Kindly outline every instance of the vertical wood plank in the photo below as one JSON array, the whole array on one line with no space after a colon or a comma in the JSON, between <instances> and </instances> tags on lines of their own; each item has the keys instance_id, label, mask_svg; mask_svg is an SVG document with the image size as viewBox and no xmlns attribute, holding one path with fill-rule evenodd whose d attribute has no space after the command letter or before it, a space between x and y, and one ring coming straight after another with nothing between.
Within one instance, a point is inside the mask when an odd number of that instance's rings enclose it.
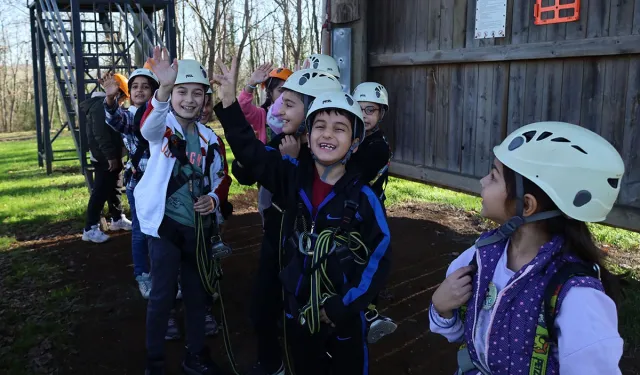
<instances>
[{"instance_id":1,"label":"vertical wood plank","mask_svg":"<svg viewBox=\"0 0 640 375\"><path fill-rule=\"evenodd\" d=\"M567 25L567 23L557 23L545 26L547 29L547 41L558 41L565 40Z\"/></svg>"},{"instance_id":2,"label":"vertical wood plank","mask_svg":"<svg viewBox=\"0 0 640 375\"><path fill-rule=\"evenodd\" d=\"M509 81L508 111L507 130L507 134L524 125L524 98L526 79L525 81L526 69L526 62L511 62Z\"/></svg>"},{"instance_id":3,"label":"vertical wood plank","mask_svg":"<svg viewBox=\"0 0 640 375\"><path fill-rule=\"evenodd\" d=\"M451 78L452 65L438 65L436 77L436 90L437 94L435 123L433 125L435 132L434 136L435 144L435 167L441 169L447 169L449 165L447 160L448 150L447 150L450 137L454 135L449 132L452 126L458 127L461 123L452 124L449 118L450 110L449 102L450 98ZM456 150L459 149L459 144L454 146Z\"/></svg>"},{"instance_id":4,"label":"vertical wood plank","mask_svg":"<svg viewBox=\"0 0 640 375\"><path fill-rule=\"evenodd\" d=\"M588 18L587 23L587 37L590 38L604 37L609 35L610 15L611 6L610 2L593 0L589 3L587 13L583 15Z\"/></svg>"},{"instance_id":5,"label":"vertical wood plank","mask_svg":"<svg viewBox=\"0 0 640 375\"><path fill-rule=\"evenodd\" d=\"M545 61L544 86L542 100L542 121L559 121L562 103L561 101L564 61L562 60L551 60L546 62Z\"/></svg>"},{"instance_id":6,"label":"vertical wood plank","mask_svg":"<svg viewBox=\"0 0 640 375\"><path fill-rule=\"evenodd\" d=\"M448 126L449 136L447 140L447 170L455 172L461 172L462 158L462 138L464 118L465 100L465 70L464 65L459 64L451 66L451 70L449 103L449 119Z\"/></svg>"},{"instance_id":7,"label":"vertical wood plank","mask_svg":"<svg viewBox=\"0 0 640 375\"><path fill-rule=\"evenodd\" d=\"M514 9L514 1L507 1L506 12L505 36L501 38L494 38L494 45L510 45L512 42L511 37L512 33L512 29L513 17L512 17Z\"/></svg>"},{"instance_id":8,"label":"vertical wood plank","mask_svg":"<svg viewBox=\"0 0 640 375\"><path fill-rule=\"evenodd\" d=\"M494 83L492 103L491 134L490 151L493 146L498 144L507 136L507 124L508 102L510 63L497 63L494 72Z\"/></svg>"},{"instance_id":9,"label":"vertical wood plank","mask_svg":"<svg viewBox=\"0 0 640 375\"><path fill-rule=\"evenodd\" d=\"M546 25L536 25L533 18L535 2L527 2L526 11L525 15L529 21L528 43L542 42L546 40L547 29Z\"/></svg>"},{"instance_id":10,"label":"vertical wood plank","mask_svg":"<svg viewBox=\"0 0 640 375\"><path fill-rule=\"evenodd\" d=\"M585 38L587 30L588 17L586 16L588 12L589 4L591 0L581 0L580 7L582 12L580 17L578 21L570 22L566 23L566 40L570 40L581 39ZM603 1L601 0L592 0L595 1Z\"/></svg>"},{"instance_id":11,"label":"vertical wood plank","mask_svg":"<svg viewBox=\"0 0 640 375\"><path fill-rule=\"evenodd\" d=\"M453 43L454 17L454 3L450 0L442 0L441 7L440 31L439 33L440 39L439 41L440 49L444 50L448 50L452 49Z\"/></svg>"},{"instance_id":12,"label":"vertical wood plank","mask_svg":"<svg viewBox=\"0 0 640 375\"><path fill-rule=\"evenodd\" d=\"M489 170L492 158L492 154L490 150L491 136L491 122L493 115L493 100L494 74L495 64L489 63L479 64L478 73L477 115L476 118L475 130L474 165L474 176L481 177L485 175Z\"/></svg>"},{"instance_id":13,"label":"vertical wood plank","mask_svg":"<svg viewBox=\"0 0 640 375\"><path fill-rule=\"evenodd\" d=\"M396 12L400 12L400 9L398 9L389 2L382 2L382 8L385 13L381 16L382 22L381 21L383 32L383 45L382 50L383 48L384 53L391 53L400 52L396 43L396 37L398 30L398 24L396 21Z\"/></svg>"},{"instance_id":14,"label":"vertical wood plank","mask_svg":"<svg viewBox=\"0 0 640 375\"><path fill-rule=\"evenodd\" d=\"M404 0L404 17L399 23L405 27L400 26L401 30L396 36L398 43L403 45L403 52L414 52L416 48L417 29L419 21L418 22L419 17L416 16L416 0Z\"/></svg>"},{"instance_id":15,"label":"vertical wood plank","mask_svg":"<svg viewBox=\"0 0 640 375\"><path fill-rule=\"evenodd\" d=\"M435 135L436 119L437 91L436 75L437 65L435 65L426 67L426 69L423 73L426 78L426 94L423 98L421 111L425 116L425 134L423 143L425 150L423 161L425 165L432 167L435 165L436 144L438 140Z\"/></svg>"},{"instance_id":16,"label":"vertical wood plank","mask_svg":"<svg viewBox=\"0 0 640 375\"><path fill-rule=\"evenodd\" d=\"M453 37L452 35L453 48L464 48L465 46L467 25L467 12L468 8L466 0L454 0L453 21ZM472 28L476 26L470 25L468 26Z\"/></svg>"},{"instance_id":17,"label":"vertical wood plank","mask_svg":"<svg viewBox=\"0 0 640 375\"><path fill-rule=\"evenodd\" d=\"M429 32L432 22L429 12L428 2L416 0L409 0L416 3L415 8L415 15L413 16L415 19L416 28L415 37L415 44L414 51L426 51L429 38Z\"/></svg>"},{"instance_id":18,"label":"vertical wood plank","mask_svg":"<svg viewBox=\"0 0 640 375\"><path fill-rule=\"evenodd\" d=\"M542 117L544 81L544 66L545 62L542 60L525 62L525 80L524 85L525 89L523 97L523 120L522 125L526 125L535 122L540 121Z\"/></svg>"},{"instance_id":19,"label":"vertical wood plank","mask_svg":"<svg viewBox=\"0 0 640 375\"><path fill-rule=\"evenodd\" d=\"M560 116L561 120L567 122L574 124L578 124L580 120L582 97L583 61L579 59L567 59L564 63L562 86L562 93L560 97L562 104Z\"/></svg>"},{"instance_id":20,"label":"vertical wood plank","mask_svg":"<svg viewBox=\"0 0 640 375\"><path fill-rule=\"evenodd\" d=\"M610 0L611 14L610 18L611 26L610 36L622 36L631 35L633 27L633 8L636 1L632 0Z\"/></svg>"},{"instance_id":21,"label":"vertical wood plank","mask_svg":"<svg viewBox=\"0 0 640 375\"><path fill-rule=\"evenodd\" d=\"M624 128L624 142L621 154L625 163L626 170L622 182L621 194L619 199L620 203L636 207L640 207L640 152L638 152L638 146L640 143L640 57L634 56L630 57L628 75L628 83L626 95L626 104Z\"/></svg>"},{"instance_id":22,"label":"vertical wood plank","mask_svg":"<svg viewBox=\"0 0 640 375\"><path fill-rule=\"evenodd\" d=\"M635 1L633 15L633 21L632 34L636 35L640 33L640 1L636 0Z\"/></svg>"},{"instance_id":23,"label":"vertical wood plank","mask_svg":"<svg viewBox=\"0 0 640 375\"><path fill-rule=\"evenodd\" d=\"M478 73L478 64L465 64L464 113L462 143L462 174L473 175L475 167L474 165L475 143L475 128L477 111Z\"/></svg>"},{"instance_id":24,"label":"vertical wood plank","mask_svg":"<svg viewBox=\"0 0 640 375\"><path fill-rule=\"evenodd\" d=\"M430 138L427 117L425 109L425 98L427 94L427 76L428 67L421 66L412 68L413 91L409 94L413 99L413 110L411 124L407 124L407 129L409 125L415 129L412 137L410 147L414 148L413 158L412 162L416 165L424 165L425 155L429 153L429 144Z\"/></svg>"},{"instance_id":25,"label":"vertical wood plank","mask_svg":"<svg viewBox=\"0 0 640 375\"><path fill-rule=\"evenodd\" d=\"M620 56L621 57L607 58L603 65L605 78L602 83L603 96L603 100L601 112L600 126L597 132L611 143L619 150L623 150L623 142L625 115L626 96L628 91L629 77L629 58Z\"/></svg>"},{"instance_id":26,"label":"vertical wood plank","mask_svg":"<svg viewBox=\"0 0 640 375\"><path fill-rule=\"evenodd\" d=\"M421 3L426 4L428 3L428 14L429 16L427 24L428 28L427 39L427 50L440 50L440 37L441 15L441 0L431 0L429 1L420 1ZM452 1L450 0L443 0L446 1Z\"/></svg>"},{"instance_id":27,"label":"vertical wood plank","mask_svg":"<svg viewBox=\"0 0 640 375\"><path fill-rule=\"evenodd\" d=\"M518 1L513 7L512 25L511 34L511 44L527 44L528 39L530 20L533 16L533 11L529 12L529 2Z\"/></svg>"},{"instance_id":28,"label":"vertical wood plank","mask_svg":"<svg viewBox=\"0 0 640 375\"><path fill-rule=\"evenodd\" d=\"M377 78L387 89L389 94L389 106L390 116L386 115L383 125L385 128L385 136L387 136L394 154L394 159L396 158L395 151L398 147L397 127L400 125L397 119L400 112L398 102L398 87L397 80L394 79L392 75L392 68L386 68L381 71L384 73Z\"/></svg>"},{"instance_id":29,"label":"vertical wood plank","mask_svg":"<svg viewBox=\"0 0 640 375\"><path fill-rule=\"evenodd\" d=\"M480 43L479 40L475 39L475 28L476 20L475 22L476 10L476 6L477 0L467 0L467 9L466 14L467 22L465 48L479 47Z\"/></svg>"},{"instance_id":30,"label":"vertical wood plank","mask_svg":"<svg viewBox=\"0 0 640 375\"><path fill-rule=\"evenodd\" d=\"M597 133L601 133L603 114L603 96L605 93L605 64L603 59L590 58L584 60L583 73L583 82L582 87L583 91L581 109L581 119L579 124Z\"/></svg>"}]
</instances>

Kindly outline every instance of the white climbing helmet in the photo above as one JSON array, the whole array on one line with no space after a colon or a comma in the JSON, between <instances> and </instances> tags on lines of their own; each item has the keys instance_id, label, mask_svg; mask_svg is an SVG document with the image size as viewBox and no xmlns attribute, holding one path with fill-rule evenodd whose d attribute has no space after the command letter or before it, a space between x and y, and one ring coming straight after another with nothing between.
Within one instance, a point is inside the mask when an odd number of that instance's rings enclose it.
<instances>
[{"instance_id":1,"label":"white climbing helmet","mask_svg":"<svg viewBox=\"0 0 640 375\"><path fill-rule=\"evenodd\" d=\"M340 73L339 68L336 61L332 56L321 54L313 54L303 61L302 69L315 69L323 71L333 75L337 78L340 78Z\"/></svg>"},{"instance_id":2,"label":"white climbing helmet","mask_svg":"<svg viewBox=\"0 0 640 375\"><path fill-rule=\"evenodd\" d=\"M511 169L530 180L542 189L565 215L582 222L596 222L605 220L612 208L618 196L625 168L622 158L614 147L599 135L583 127L563 122L538 122L520 128L513 132L499 145L493 149L496 158Z\"/></svg>"},{"instance_id":3,"label":"white climbing helmet","mask_svg":"<svg viewBox=\"0 0 640 375\"><path fill-rule=\"evenodd\" d=\"M367 102L376 103L382 105L384 110L387 111L388 109L388 94L386 88L382 85L378 83L374 82L364 82L357 86L353 93L353 97L359 102Z\"/></svg>"},{"instance_id":4,"label":"white climbing helmet","mask_svg":"<svg viewBox=\"0 0 640 375\"><path fill-rule=\"evenodd\" d=\"M134 70L130 75L128 79L130 86L133 81L135 77L142 76L149 77L159 85L159 80L155 74L149 69L144 68L141 68Z\"/></svg>"},{"instance_id":5,"label":"white climbing helmet","mask_svg":"<svg viewBox=\"0 0 640 375\"><path fill-rule=\"evenodd\" d=\"M361 109L358 103L350 94L341 92L326 92L316 97L314 101L311 104L306 117L307 126L307 130L310 135L312 128L312 121L315 114L319 111L325 109L342 109L354 115L352 127L352 139L358 138L360 143L362 142L365 136L365 125Z\"/></svg>"},{"instance_id":6,"label":"white climbing helmet","mask_svg":"<svg viewBox=\"0 0 640 375\"><path fill-rule=\"evenodd\" d=\"M178 60L178 70L176 79L175 84L194 83L204 84L207 88L211 85L210 84L205 68L198 62L195 60L188 59L190 60Z\"/></svg>"},{"instance_id":7,"label":"white climbing helmet","mask_svg":"<svg viewBox=\"0 0 640 375\"><path fill-rule=\"evenodd\" d=\"M341 92L342 86L336 77L323 71L314 69L303 69L295 72L287 79L282 88L290 90L307 96L316 97L321 94L327 92Z\"/></svg>"}]
</instances>

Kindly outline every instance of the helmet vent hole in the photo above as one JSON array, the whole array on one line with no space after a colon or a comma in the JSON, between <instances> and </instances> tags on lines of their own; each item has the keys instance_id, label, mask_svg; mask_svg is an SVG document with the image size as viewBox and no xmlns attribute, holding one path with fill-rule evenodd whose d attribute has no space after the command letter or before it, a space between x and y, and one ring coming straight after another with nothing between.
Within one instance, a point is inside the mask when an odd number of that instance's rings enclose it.
<instances>
[{"instance_id":1,"label":"helmet vent hole","mask_svg":"<svg viewBox=\"0 0 640 375\"><path fill-rule=\"evenodd\" d=\"M591 201L592 197L592 196L590 192L585 190L580 190L576 195L573 202L574 206L579 207L581 207L585 205Z\"/></svg>"},{"instance_id":2,"label":"helmet vent hole","mask_svg":"<svg viewBox=\"0 0 640 375\"><path fill-rule=\"evenodd\" d=\"M580 147L576 145L572 145L573 148L583 153L583 154L587 154L587 152L585 151Z\"/></svg>"},{"instance_id":3,"label":"helmet vent hole","mask_svg":"<svg viewBox=\"0 0 640 375\"><path fill-rule=\"evenodd\" d=\"M540 141L545 139L551 136L553 133L546 131L545 130L537 139L537 141Z\"/></svg>"},{"instance_id":4,"label":"helmet vent hole","mask_svg":"<svg viewBox=\"0 0 640 375\"><path fill-rule=\"evenodd\" d=\"M612 188L617 189L619 184L619 179L617 178L611 178L607 179L607 181Z\"/></svg>"},{"instance_id":5,"label":"helmet vent hole","mask_svg":"<svg viewBox=\"0 0 640 375\"><path fill-rule=\"evenodd\" d=\"M509 151L512 151L518 148L524 144L525 142L525 138L521 136L518 137L513 139L509 145L508 148Z\"/></svg>"},{"instance_id":6,"label":"helmet vent hole","mask_svg":"<svg viewBox=\"0 0 640 375\"><path fill-rule=\"evenodd\" d=\"M555 142L559 142L566 143L570 142L569 140L563 137L556 137L558 138L554 138L550 141Z\"/></svg>"},{"instance_id":7,"label":"helmet vent hole","mask_svg":"<svg viewBox=\"0 0 640 375\"><path fill-rule=\"evenodd\" d=\"M537 132L535 131L530 131L523 134L523 135L526 139L527 144L533 138Z\"/></svg>"}]
</instances>

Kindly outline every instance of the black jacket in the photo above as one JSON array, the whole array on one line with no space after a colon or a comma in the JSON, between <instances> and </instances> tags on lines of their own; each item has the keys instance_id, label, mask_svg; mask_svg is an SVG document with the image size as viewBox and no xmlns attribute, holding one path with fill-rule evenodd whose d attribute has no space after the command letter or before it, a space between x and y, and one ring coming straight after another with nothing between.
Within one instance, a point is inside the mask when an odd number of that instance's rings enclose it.
<instances>
[{"instance_id":1,"label":"black jacket","mask_svg":"<svg viewBox=\"0 0 640 375\"><path fill-rule=\"evenodd\" d=\"M279 236L279 232L281 220L281 214L279 210L272 206L264 210L264 227L265 231L268 236L272 234ZM232 161L232 172L240 184L250 186L257 182L250 167L240 167L237 160ZM279 147L286 134L280 133L264 146L266 151L276 153L277 157L281 157ZM301 148L297 159L301 161L312 158L309 148L304 144ZM275 203L279 208L284 208L284 197L278 192L272 192L272 203ZM270 230L275 229L275 234ZM274 245L277 246L277 241Z\"/></svg>"},{"instance_id":2,"label":"black jacket","mask_svg":"<svg viewBox=\"0 0 640 375\"><path fill-rule=\"evenodd\" d=\"M94 158L100 163L106 163L110 160L120 159L123 157L122 150L124 146L122 135L106 124L104 104L104 97L96 97L84 100L79 106L79 110L84 112L86 116L86 133L90 151Z\"/></svg>"},{"instance_id":3,"label":"black jacket","mask_svg":"<svg viewBox=\"0 0 640 375\"><path fill-rule=\"evenodd\" d=\"M345 200L355 196L358 205L352 230L359 233L370 254L364 264L352 263L346 270L334 254L328 258L328 274L338 294L325 301L324 307L330 320L336 324L359 317L359 313L365 310L385 284L390 268L390 235L384 211L379 200L367 185L359 181L359 174L347 172L335 185L332 191L318 208L318 213L312 218L311 192L315 171L315 164L312 158L297 160L267 150L261 142L256 139L237 102L225 109L219 103L214 110L225 131L227 140L237 160L244 166L249 166L255 179L271 192L279 192L283 198L285 215L283 229L283 243L292 243L288 239L293 237L296 231L294 222L307 222L307 231L313 227L313 233L319 233L325 229L338 227L345 211ZM309 277L303 277L309 257L301 254L297 248L285 247L285 270L280 274L286 293L302 306L309 300Z\"/></svg>"},{"instance_id":4,"label":"black jacket","mask_svg":"<svg viewBox=\"0 0 640 375\"><path fill-rule=\"evenodd\" d=\"M380 198L383 196L385 185L389 178L387 166L391 157L391 152L390 147L382 131L379 130L367 136L347 164L347 169L361 172L363 181L368 182L376 195ZM380 176L377 175L382 172Z\"/></svg>"}]
</instances>

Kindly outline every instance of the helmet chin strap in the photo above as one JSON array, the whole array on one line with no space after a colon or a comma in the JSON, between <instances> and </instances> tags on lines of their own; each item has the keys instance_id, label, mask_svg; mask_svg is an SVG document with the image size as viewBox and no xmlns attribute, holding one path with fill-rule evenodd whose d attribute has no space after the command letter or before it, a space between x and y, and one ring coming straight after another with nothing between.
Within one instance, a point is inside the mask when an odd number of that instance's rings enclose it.
<instances>
[{"instance_id":1,"label":"helmet chin strap","mask_svg":"<svg viewBox=\"0 0 640 375\"><path fill-rule=\"evenodd\" d=\"M520 227L525 224L544 220L563 215L560 210L556 210L541 212L525 217L524 216L524 198L523 177L519 173L514 172L516 180L516 216L513 217L499 227L494 234L486 238L478 240L475 245L477 248L488 245L494 244L512 236L518 229Z\"/></svg>"},{"instance_id":2,"label":"helmet chin strap","mask_svg":"<svg viewBox=\"0 0 640 375\"><path fill-rule=\"evenodd\" d=\"M296 137L298 137L304 134L307 130L306 119L299 124L299 125L294 135ZM303 94L303 98L304 112L306 114L312 101L312 99L307 95Z\"/></svg>"}]
</instances>

